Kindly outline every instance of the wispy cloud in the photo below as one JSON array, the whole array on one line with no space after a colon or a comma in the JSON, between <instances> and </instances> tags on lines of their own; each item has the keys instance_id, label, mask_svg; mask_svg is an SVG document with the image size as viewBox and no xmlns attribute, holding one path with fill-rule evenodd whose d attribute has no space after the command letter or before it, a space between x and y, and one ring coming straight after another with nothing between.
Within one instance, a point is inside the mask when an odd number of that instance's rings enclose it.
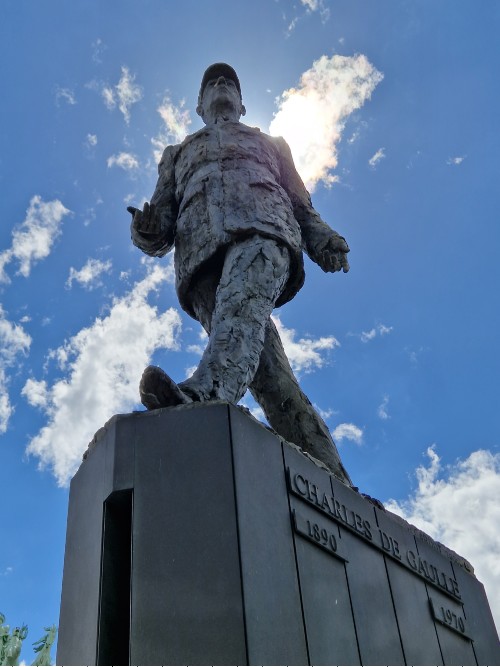
<instances>
[{"instance_id":1,"label":"wispy cloud","mask_svg":"<svg viewBox=\"0 0 500 667\"><path fill-rule=\"evenodd\" d=\"M319 12L321 17L322 21L325 22L329 19L330 15L330 11L323 0L301 0L302 5L306 7L308 11L313 12Z\"/></svg>"},{"instance_id":2,"label":"wispy cloud","mask_svg":"<svg viewBox=\"0 0 500 667\"><path fill-rule=\"evenodd\" d=\"M362 445L363 434L363 430L355 425L351 423L342 423L337 426L332 432L332 436L335 442L341 444L345 440L351 441L358 445Z\"/></svg>"},{"instance_id":3,"label":"wispy cloud","mask_svg":"<svg viewBox=\"0 0 500 667\"><path fill-rule=\"evenodd\" d=\"M197 344L191 344L187 346L186 350L191 353L197 355L201 357L206 347L208 340L208 335L205 330L201 328L198 334L198 337L201 343Z\"/></svg>"},{"instance_id":4,"label":"wispy cloud","mask_svg":"<svg viewBox=\"0 0 500 667\"><path fill-rule=\"evenodd\" d=\"M390 418L388 411L389 398L386 394L383 398L382 402L379 406L377 410L378 417L383 420L391 419Z\"/></svg>"},{"instance_id":5,"label":"wispy cloud","mask_svg":"<svg viewBox=\"0 0 500 667\"><path fill-rule=\"evenodd\" d=\"M371 168L375 168L381 160L385 158L386 157L385 152L385 148L381 147L376 152L368 161L369 164Z\"/></svg>"},{"instance_id":6,"label":"wispy cloud","mask_svg":"<svg viewBox=\"0 0 500 667\"><path fill-rule=\"evenodd\" d=\"M192 121L190 115L189 110L185 108L185 100L181 100L178 106L173 103L167 94L157 110L163 121L164 125L157 136L151 139L154 149L155 160L159 162L165 146L169 144L182 142L188 133Z\"/></svg>"},{"instance_id":7,"label":"wispy cloud","mask_svg":"<svg viewBox=\"0 0 500 667\"><path fill-rule=\"evenodd\" d=\"M97 145L98 141L97 135L88 133L86 139L86 145L89 147L94 147Z\"/></svg>"},{"instance_id":8,"label":"wispy cloud","mask_svg":"<svg viewBox=\"0 0 500 667\"><path fill-rule=\"evenodd\" d=\"M300 0L301 4L306 10L306 14L319 13L322 23L326 23L330 16L330 10L326 5L324 0ZM287 27L287 36L291 35L301 17L297 15L290 21Z\"/></svg>"},{"instance_id":9,"label":"wispy cloud","mask_svg":"<svg viewBox=\"0 0 500 667\"><path fill-rule=\"evenodd\" d=\"M46 418L46 423L28 445L27 452L37 457L42 467L49 466L60 485L65 485L77 468L88 443L98 429L115 413L131 410L139 400L138 385L141 374L156 349L177 349L181 325L179 313L173 307L162 313L148 302L149 295L173 280L173 269L170 263L161 267L158 263L146 263L147 275L122 297L114 300L106 317L96 319L90 327L81 330L53 352L50 357L58 363L62 376L51 384L33 379L25 384L23 394L31 405L41 408Z\"/></svg>"},{"instance_id":10,"label":"wispy cloud","mask_svg":"<svg viewBox=\"0 0 500 667\"><path fill-rule=\"evenodd\" d=\"M107 47L103 42L101 38L97 38L91 45L92 53L92 60L97 64L101 64L102 62L101 56Z\"/></svg>"},{"instance_id":11,"label":"wispy cloud","mask_svg":"<svg viewBox=\"0 0 500 667\"><path fill-rule=\"evenodd\" d=\"M307 187L312 191L319 181L329 185L337 179L331 172L338 164L337 147L349 115L367 101L383 76L368 60L363 54L350 57L336 55L330 58L323 56L312 64L314 65L302 75L298 87L287 90L277 99L279 109L270 125L270 134L275 135L282 135L290 145L297 168Z\"/></svg>"},{"instance_id":12,"label":"wispy cloud","mask_svg":"<svg viewBox=\"0 0 500 667\"><path fill-rule=\"evenodd\" d=\"M447 162L448 165L457 166L461 165L464 160L465 160L466 156L462 156L448 157Z\"/></svg>"},{"instance_id":13,"label":"wispy cloud","mask_svg":"<svg viewBox=\"0 0 500 667\"><path fill-rule=\"evenodd\" d=\"M426 352L428 348L421 346L414 349L407 347L406 346L405 351L408 355L412 366L417 366L422 355L422 354Z\"/></svg>"},{"instance_id":14,"label":"wispy cloud","mask_svg":"<svg viewBox=\"0 0 500 667\"><path fill-rule=\"evenodd\" d=\"M314 404L314 407L317 412L322 418L325 421L331 417L335 414L335 410L329 408L325 410L320 407L316 404Z\"/></svg>"},{"instance_id":15,"label":"wispy cloud","mask_svg":"<svg viewBox=\"0 0 500 667\"><path fill-rule=\"evenodd\" d=\"M77 103L74 91L68 88L57 87L55 95L56 99L57 106L60 106L61 102L63 102L69 105L74 105Z\"/></svg>"},{"instance_id":16,"label":"wispy cloud","mask_svg":"<svg viewBox=\"0 0 500 667\"><path fill-rule=\"evenodd\" d=\"M74 267L70 267L70 271L69 276L66 282L66 288L71 288L74 280L86 289L91 290L103 284L99 278L105 273L109 273L111 270L112 264L111 260L103 261L98 259L90 258L80 270L76 270Z\"/></svg>"},{"instance_id":17,"label":"wispy cloud","mask_svg":"<svg viewBox=\"0 0 500 667\"><path fill-rule=\"evenodd\" d=\"M132 75L127 67L123 66L121 69L121 77L116 85L112 86L108 85L103 86L101 93L105 104L108 109L112 109L117 106L123 115L126 123L129 124L130 120L130 107L142 99L142 88L135 83L135 75Z\"/></svg>"},{"instance_id":18,"label":"wispy cloud","mask_svg":"<svg viewBox=\"0 0 500 667\"><path fill-rule=\"evenodd\" d=\"M19 266L17 273L28 278L33 263L48 256L55 241L61 232L62 219L71 212L58 200L45 202L37 195L32 198L24 221L12 231L12 243L10 248L0 253L0 282L11 282L5 271L5 267L14 260L18 262Z\"/></svg>"},{"instance_id":19,"label":"wispy cloud","mask_svg":"<svg viewBox=\"0 0 500 667\"><path fill-rule=\"evenodd\" d=\"M320 368L325 364L326 360L323 355L327 351L340 346L340 344L334 336L327 336L314 339L312 338L301 338L295 341L296 335L296 331L285 327L278 316L273 316L272 318L275 324L283 344L284 349L293 370L298 373L303 372L310 372L315 369Z\"/></svg>"},{"instance_id":20,"label":"wispy cloud","mask_svg":"<svg viewBox=\"0 0 500 667\"><path fill-rule=\"evenodd\" d=\"M7 373L7 369L17 364L20 356L25 356L28 354L32 340L30 336L23 328L23 327L8 320L7 315L0 303L0 434L6 431L10 417L13 411L9 396L8 389L9 379Z\"/></svg>"},{"instance_id":21,"label":"wispy cloud","mask_svg":"<svg viewBox=\"0 0 500 667\"><path fill-rule=\"evenodd\" d=\"M363 331L359 336L360 340L364 343L366 343L372 340L378 336L382 336L386 335L392 331L393 327L389 327L382 324L378 324L377 326L368 331Z\"/></svg>"},{"instance_id":22,"label":"wispy cloud","mask_svg":"<svg viewBox=\"0 0 500 667\"><path fill-rule=\"evenodd\" d=\"M107 160L107 164L108 168L116 166L126 171L133 171L139 168L139 163L137 159L133 154L125 152L121 152L117 154L110 156Z\"/></svg>"},{"instance_id":23,"label":"wispy cloud","mask_svg":"<svg viewBox=\"0 0 500 667\"><path fill-rule=\"evenodd\" d=\"M484 583L497 624L500 620L500 532L491 528L500 525L500 455L483 449L472 452L465 460L461 460L444 468L434 446L427 448L428 464L418 467L416 471L417 489L404 501L391 500L385 504L388 509L400 515L471 562L479 580Z\"/></svg>"}]
</instances>

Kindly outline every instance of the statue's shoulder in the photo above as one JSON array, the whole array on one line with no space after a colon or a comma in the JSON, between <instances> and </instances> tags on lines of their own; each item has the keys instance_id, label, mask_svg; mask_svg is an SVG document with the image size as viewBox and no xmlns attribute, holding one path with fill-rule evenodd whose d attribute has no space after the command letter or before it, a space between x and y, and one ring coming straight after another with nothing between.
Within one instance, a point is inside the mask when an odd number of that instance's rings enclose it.
<instances>
[{"instance_id":1,"label":"statue's shoulder","mask_svg":"<svg viewBox=\"0 0 500 667\"><path fill-rule=\"evenodd\" d=\"M253 127L242 124L244 123L239 123L239 125L249 132L259 136L263 140L271 144L281 153L285 152L286 153L290 152L290 148L284 138L280 136L272 136L262 131L257 127Z\"/></svg>"},{"instance_id":2,"label":"statue's shoulder","mask_svg":"<svg viewBox=\"0 0 500 667\"><path fill-rule=\"evenodd\" d=\"M165 165L172 161L176 159L176 157L181 149L181 144L170 144L165 147L160 161L159 166Z\"/></svg>"},{"instance_id":3,"label":"statue's shoulder","mask_svg":"<svg viewBox=\"0 0 500 667\"><path fill-rule=\"evenodd\" d=\"M178 145L181 150L183 148L192 142L204 137L207 137L211 133L211 129L209 126L205 126L193 133L186 135L182 143Z\"/></svg>"},{"instance_id":4,"label":"statue's shoulder","mask_svg":"<svg viewBox=\"0 0 500 667\"><path fill-rule=\"evenodd\" d=\"M281 136L270 136L269 134L269 138L279 150L284 151L282 150L288 151L290 150L289 146L285 139Z\"/></svg>"}]
</instances>

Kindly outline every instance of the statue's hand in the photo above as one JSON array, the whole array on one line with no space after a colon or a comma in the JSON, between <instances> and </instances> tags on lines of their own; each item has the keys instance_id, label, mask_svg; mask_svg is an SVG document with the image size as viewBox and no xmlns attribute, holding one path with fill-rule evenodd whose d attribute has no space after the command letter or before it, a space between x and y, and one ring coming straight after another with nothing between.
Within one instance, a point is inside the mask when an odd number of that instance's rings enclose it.
<instances>
[{"instance_id":1,"label":"statue's hand","mask_svg":"<svg viewBox=\"0 0 500 667\"><path fill-rule=\"evenodd\" d=\"M345 273L349 271L349 264L347 260L347 254L350 250L344 238L334 232L322 247L318 248L314 259L319 266L326 272L336 272L341 270Z\"/></svg>"},{"instance_id":2,"label":"statue's hand","mask_svg":"<svg viewBox=\"0 0 500 667\"><path fill-rule=\"evenodd\" d=\"M138 233L143 236L159 236L162 232L159 218L156 214L156 207L145 202L142 212L141 210L131 206L127 207L127 210L131 213L133 217L131 225L132 231Z\"/></svg>"}]
</instances>

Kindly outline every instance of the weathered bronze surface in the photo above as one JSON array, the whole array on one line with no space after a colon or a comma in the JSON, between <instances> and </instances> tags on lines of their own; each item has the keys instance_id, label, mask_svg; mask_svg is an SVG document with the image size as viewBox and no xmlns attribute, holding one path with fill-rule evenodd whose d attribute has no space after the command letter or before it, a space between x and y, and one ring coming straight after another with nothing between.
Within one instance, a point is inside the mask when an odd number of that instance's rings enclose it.
<instances>
[{"instance_id":1,"label":"weathered bronze surface","mask_svg":"<svg viewBox=\"0 0 500 667\"><path fill-rule=\"evenodd\" d=\"M175 246L176 283L179 300L184 310L200 322L209 335L208 344L198 367L191 377L178 384L159 368L151 366L145 370L140 386L141 400L148 409L198 402L222 400L237 404L248 388L261 406L270 424L277 433L324 463L328 469L346 484L351 484L328 428L300 388L287 359L280 338L270 317L274 308L292 299L304 282L303 251L326 272L349 271L346 255L350 250L344 238L330 228L313 208L309 194L295 168L290 150L284 139L271 137L240 122L240 117L245 114L238 77L229 65L220 63L210 66L203 76L197 110L206 125L179 144L167 146L159 165L159 179L150 203L145 203L142 211L132 207L132 242L148 255L161 257Z\"/></svg>"}]
</instances>

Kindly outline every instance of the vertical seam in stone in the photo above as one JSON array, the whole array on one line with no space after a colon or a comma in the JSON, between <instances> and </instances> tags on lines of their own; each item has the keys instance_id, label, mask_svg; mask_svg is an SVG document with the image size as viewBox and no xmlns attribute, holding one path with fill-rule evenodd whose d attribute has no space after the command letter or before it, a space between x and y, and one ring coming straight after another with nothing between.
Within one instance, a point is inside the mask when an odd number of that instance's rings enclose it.
<instances>
[{"instance_id":1,"label":"vertical seam in stone","mask_svg":"<svg viewBox=\"0 0 500 667\"><path fill-rule=\"evenodd\" d=\"M405 654L403 641L402 641L398 618L394 598L390 578L388 569L387 564L387 559L385 555L383 555L384 565L386 573L388 585L395 617L398 634L400 641L403 656L404 664L408 665Z\"/></svg>"},{"instance_id":2,"label":"vertical seam in stone","mask_svg":"<svg viewBox=\"0 0 500 667\"><path fill-rule=\"evenodd\" d=\"M439 649L440 650L442 663L444 666L445 662L444 659L444 655L439 636L438 627L435 620L433 618L433 622L437 640ZM430 600L429 587L425 581L424 584L428 600L430 606ZM414 534L413 538L415 545L416 550L419 554L418 543Z\"/></svg>"},{"instance_id":3,"label":"vertical seam in stone","mask_svg":"<svg viewBox=\"0 0 500 667\"><path fill-rule=\"evenodd\" d=\"M354 613L351 593L349 583L349 579L347 569L347 565L344 561L344 570L350 606L351 614L353 622L354 631L356 639L357 646L357 650L360 661L360 665L363 664L362 660L361 651L355 617ZM340 526L336 526L338 530L340 538L341 536L341 531Z\"/></svg>"},{"instance_id":4,"label":"vertical seam in stone","mask_svg":"<svg viewBox=\"0 0 500 667\"><path fill-rule=\"evenodd\" d=\"M288 484L287 487L287 499L289 511L290 526L296 571L296 575L298 587L302 618L308 665L312 665L308 641L307 629L304 608L299 569L296 547L294 530L291 526L292 516L292 510L290 502L290 494L288 490ZM286 477L287 475L287 468L285 458L283 441L280 438L280 442L283 464L283 470Z\"/></svg>"},{"instance_id":5,"label":"vertical seam in stone","mask_svg":"<svg viewBox=\"0 0 500 667\"><path fill-rule=\"evenodd\" d=\"M476 660L476 664L479 665L480 664L474 647L474 640L471 641L472 652L473 650L474 659ZM457 580L455 568L453 561L453 560L450 559L450 561L452 572L455 578ZM467 618L464 601L463 603L463 600L461 604L464 617L467 621Z\"/></svg>"},{"instance_id":6,"label":"vertical seam in stone","mask_svg":"<svg viewBox=\"0 0 500 667\"><path fill-rule=\"evenodd\" d=\"M360 665L364 664L362 661L361 649L358 634L351 593L349 584L349 580L347 568L347 562L343 561L345 578L349 600L350 607L357 647L358 656L360 661ZM340 540L342 537L342 531L340 525L337 524L337 529ZM335 494L335 493L332 481L332 477L330 474L330 488L332 493Z\"/></svg>"},{"instance_id":7,"label":"vertical seam in stone","mask_svg":"<svg viewBox=\"0 0 500 667\"><path fill-rule=\"evenodd\" d=\"M398 634L400 641L403 656L404 664L406 665L408 664L405 653L403 640L402 639L401 634L395 602L390 579L389 572L387 564L387 559L385 555L383 555L384 565L386 573L388 585L395 617ZM373 509L373 513L376 525L379 527L378 517L374 506Z\"/></svg>"},{"instance_id":8,"label":"vertical seam in stone","mask_svg":"<svg viewBox=\"0 0 500 667\"><path fill-rule=\"evenodd\" d=\"M246 609L242 562L241 553L240 532L239 519L238 502L236 484L235 466L233 444L232 423L229 403L226 406L229 432L233 484L233 488L235 512L236 528L240 577L241 598L245 645L246 664L249 665L249 651L247 631Z\"/></svg>"}]
</instances>

